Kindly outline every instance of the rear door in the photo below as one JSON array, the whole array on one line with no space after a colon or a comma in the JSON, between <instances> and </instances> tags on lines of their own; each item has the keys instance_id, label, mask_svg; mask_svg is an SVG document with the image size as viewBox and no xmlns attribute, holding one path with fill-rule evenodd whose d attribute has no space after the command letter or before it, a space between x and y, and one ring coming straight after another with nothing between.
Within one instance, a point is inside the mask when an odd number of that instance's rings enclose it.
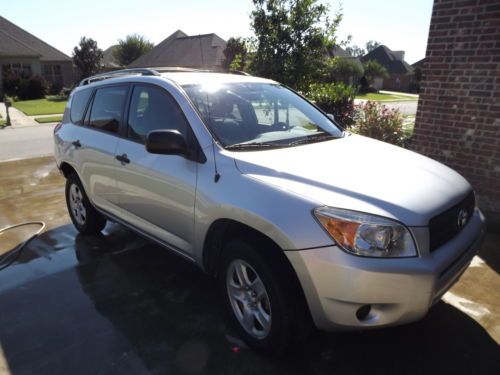
<instances>
[{"instance_id":1,"label":"rear door","mask_svg":"<svg viewBox=\"0 0 500 375\"><path fill-rule=\"evenodd\" d=\"M194 137L189 124L177 102L166 90L156 85L144 84L134 84L132 90L128 113L127 130L119 142L116 152L117 156L125 158L116 174L119 205L123 212L119 215L129 223L149 234L163 241L173 248L188 254L192 253L192 244L194 228L194 208L196 189L197 162L181 156L150 154L145 147L146 136L151 130L166 129L176 129L185 137L188 144L193 144Z\"/></svg>"},{"instance_id":2,"label":"rear door","mask_svg":"<svg viewBox=\"0 0 500 375\"><path fill-rule=\"evenodd\" d=\"M78 170L88 196L95 205L111 213L117 213L117 200L115 170L121 165L115 158L120 128L123 122L123 116L129 85L115 85L101 86L95 89L92 101L87 111L83 126L80 126L75 135L75 158Z\"/></svg>"}]
</instances>

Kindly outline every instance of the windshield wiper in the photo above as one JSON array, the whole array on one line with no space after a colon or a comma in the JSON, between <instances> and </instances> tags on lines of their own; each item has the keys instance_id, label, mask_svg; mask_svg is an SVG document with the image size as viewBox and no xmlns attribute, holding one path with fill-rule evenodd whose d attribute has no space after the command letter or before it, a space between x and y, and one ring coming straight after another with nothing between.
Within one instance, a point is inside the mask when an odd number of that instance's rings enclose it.
<instances>
[{"instance_id":1,"label":"windshield wiper","mask_svg":"<svg viewBox=\"0 0 500 375\"><path fill-rule=\"evenodd\" d=\"M255 148L259 148L278 147L282 147L282 145L276 143L266 142L250 142L248 143L238 143L230 145L225 147L227 150L239 150Z\"/></svg>"},{"instance_id":2,"label":"windshield wiper","mask_svg":"<svg viewBox=\"0 0 500 375\"><path fill-rule=\"evenodd\" d=\"M286 146L291 146L310 143L319 142L328 140L332 139L336 139L339 137L336 137L330 134L326 133L322 134L313 135L303 138L291 142L286 144Z\"/></svg>"}]
</instances>

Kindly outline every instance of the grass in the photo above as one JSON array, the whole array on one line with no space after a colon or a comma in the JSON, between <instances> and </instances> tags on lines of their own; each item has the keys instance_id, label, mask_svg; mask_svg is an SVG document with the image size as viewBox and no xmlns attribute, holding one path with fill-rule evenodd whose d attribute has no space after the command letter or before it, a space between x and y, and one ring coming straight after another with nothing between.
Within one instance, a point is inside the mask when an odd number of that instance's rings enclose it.
<instances>
[{"instance_id":1,"label":"grass","mask_svg":"<svg viewBox=\"0 0 500 375\"><path fill-rule=\"evenodd\" d=\"M39 115L56 114L62 114L66 105L66 100L61 100L57 98L45 98L47 99L42 99L22 101L17 101L13 103L13 107L21 111L25 114L29 116Z\"/></svg>"},{"instance_id":2,"label":"grass","mask_svg":"<svg viewBox=\"0 0 500 375\"><path fill-rule=\"evenodd\" d=\"M46 123L59 122L61 121L63 116L61 115L57 116L41 117L39 117L35 118L35 121L42 124Z\"/></svg>"},{"instance_id":3,"label":"grass","mask_svg":"<svg viewBox=\"0 0 500 375\"><path fill-rule=\"evenodd\" d=\"M368 93L364 94L360 94L356 95L356 99L370 100L375 101L413 101L418 99L410 97L408 97L410 96L379 93Z\"/></svg>"},{"instance_id":4,"label":"grass","mask_svg":"<svg viewBox=\"0 0 500 375\"><path fill-rule=\"evenodd\" d=\"M6 126L6 120L0 118L0 127Z\"/></svg>"}]
</instances>

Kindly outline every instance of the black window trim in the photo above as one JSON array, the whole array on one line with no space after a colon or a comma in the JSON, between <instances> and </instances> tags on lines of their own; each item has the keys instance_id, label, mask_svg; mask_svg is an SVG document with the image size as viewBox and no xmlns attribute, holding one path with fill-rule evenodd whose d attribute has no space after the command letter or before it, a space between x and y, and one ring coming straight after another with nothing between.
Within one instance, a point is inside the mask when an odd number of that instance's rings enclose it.
<instances>
[{"instance_id":1,"label":"black window trim","mask_svg":"<svg viewBox=\"0 0 500 375\"><path fill-rule=\"evenodd\" d=\"M187 125L187 139L186 139L190 153L187 159L200 163L206 163L207 159L198 141L189 121L184 112L175 98L167 89L159 85L146 82L133 82L130 86L125 108L125 113L123 117L124 126L120 128L120 137L129 141L145 146L143 142L136 139L128 138L129 119L130 109L132 97L134 90L137 86L149 86L158 89L163 92L172 99L185 120Z\"/></svg>"}]
</instances>

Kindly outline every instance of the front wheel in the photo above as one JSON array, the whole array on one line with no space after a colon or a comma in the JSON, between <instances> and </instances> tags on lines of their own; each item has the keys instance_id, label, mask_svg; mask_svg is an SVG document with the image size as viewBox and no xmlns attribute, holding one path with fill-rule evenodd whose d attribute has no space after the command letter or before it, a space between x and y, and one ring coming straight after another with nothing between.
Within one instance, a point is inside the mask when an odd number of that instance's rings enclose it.
<instances>
[{"instance_id":1,"label":"front wheel","mask_svg":"<svg viewBox=\"0 0 500 375\"><path fill-rule=\"evenodd\" d=\"M219 274L219 286L224 297L227 312L233 325L245 342L251 347L264 354L273 355L283 354L305 338L310 329L310 322L302 292L299 288L293 274L281 258L272 253L275 249L268 249L242 241L234 240L225 246L223 253L223 258Z\"/></svg>"},{"instance_id":2,"label":"front wheel","mask_svg":"<svg viewBox=\"0 0 500 375\"><path fill-rule=\"evenodd\" d=\"M106 224L106 219L93 207L88 198L79 179L75 174L72 174L67 177L65 190L67 207L71 219L76 229L83 234L99 234Z\"/></svg>"}]
</instances>

